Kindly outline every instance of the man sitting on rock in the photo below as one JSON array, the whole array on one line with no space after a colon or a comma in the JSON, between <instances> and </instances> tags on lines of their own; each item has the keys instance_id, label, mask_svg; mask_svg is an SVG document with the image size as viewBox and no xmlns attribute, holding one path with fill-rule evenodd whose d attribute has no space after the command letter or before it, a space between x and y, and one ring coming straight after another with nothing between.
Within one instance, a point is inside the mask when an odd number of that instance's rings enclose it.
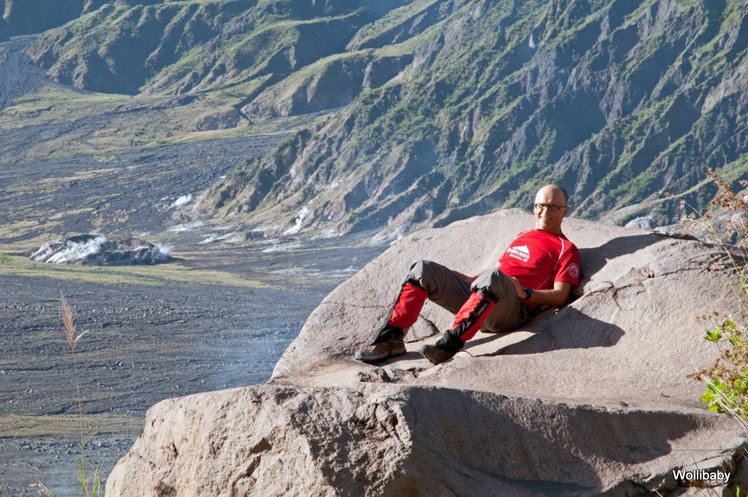
<instances>
[{"instance_id":1,"label":"man sitting on rock","mask_svg":"<svg viewBox=\"0 0 748 497\"><path fill-rule=\"evenodd\" d=\"M568 211L568 193L559 185L545 185L535 195L534 211L536 228L520 233L511 243L499 260L497 266L475 277L470 277L434 262L422 260L415 263L410 269L388 320L375 334L368 347L355 353L356 359L369 363L374 363L406 353L403 337L407 329L415 323L427 298L456 315L452 329L444 333L434 345L422 345L420 351L432 364L438 364L453 356L480 329L497 333L517 328L527 321L542 305L561 307L566 304L572 287L579 283L579 250L562 233L561 224Z\"/></svg>"}]
</instances>

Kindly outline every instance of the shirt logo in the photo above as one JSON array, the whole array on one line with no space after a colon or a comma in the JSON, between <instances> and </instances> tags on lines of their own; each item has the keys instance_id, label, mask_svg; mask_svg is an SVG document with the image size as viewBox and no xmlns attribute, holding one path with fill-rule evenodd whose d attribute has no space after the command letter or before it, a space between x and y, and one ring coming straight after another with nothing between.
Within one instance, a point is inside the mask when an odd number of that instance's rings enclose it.
<instances>
[{"instance_id":1,"label":"shirt logo","mask_svg":"<svg viewBox=\"0 0 748 497\"><path fill-rule=\"evenodd\" d=\"M518 246L516 247L511 247L507 249L507 254L512 257L520 260L525 263L529 260L530 256L530 252L527 246Z\"/></svg>"},{"instance_id":2,"label":"shirt logo","mask_svg":"<svg viewBox=\"0 0 748 497\"><path fill-rule=\"evenodd\" d=\"M573 263L569 265L568 269L568 273L571 277L576 278L580 277L579 276L579 266L575 263Z\"/></svg>"}]
</instances>

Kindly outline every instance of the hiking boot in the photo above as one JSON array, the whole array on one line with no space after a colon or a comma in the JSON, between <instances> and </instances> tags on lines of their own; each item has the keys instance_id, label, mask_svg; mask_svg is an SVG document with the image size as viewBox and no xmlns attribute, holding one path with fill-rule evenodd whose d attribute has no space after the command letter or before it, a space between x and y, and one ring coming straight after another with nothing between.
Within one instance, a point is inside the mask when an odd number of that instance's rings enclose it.
<instances>
[{"instance_id":1,"label":"hiking boot","mask_svg":"<svg viewBox=\"0 0 748 497\"><path fill-rule=\"evenodd\" d=\"M464 346L464 342L458 337L449 331L444 333L440 339L433 345L424 344L419 349L420 353L432 363L436 365L452 357Z\"/></svg>"},{"instance_id":2,"label":"hiking boot","mask_svg":"<svg viewBox=\"0 0 748 497\"><path fill-rule=\"evenodd\" d=\"M425 357L432 363L436 365L452 357L455 354L445 350L437 347L433 345L424 344L419 348L419 352Z\"/></svg>"},{"instance_id":3,"label":"hiking boot","mask_svg":"<svg viewBox=\"0 0 748 497\"><path fill-rule=\"evenodd\" d=\"M355 357L357 360L368 363L374 363L379 362L388 358L403 355L407 353L404 343L403 336L391 337L387 340L367 347L356 352Z\"/></svg>"}]
</instances>

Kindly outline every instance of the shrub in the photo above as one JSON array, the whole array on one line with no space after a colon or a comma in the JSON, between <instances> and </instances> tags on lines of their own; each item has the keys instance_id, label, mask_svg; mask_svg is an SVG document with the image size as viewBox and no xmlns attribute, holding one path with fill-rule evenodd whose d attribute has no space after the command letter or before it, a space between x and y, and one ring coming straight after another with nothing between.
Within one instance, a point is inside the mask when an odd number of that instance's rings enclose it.
<instances>
[{"instance_id":1,"label":"shrub","mask_svg":"<svg viewBox=\"0 0 748 497\"><path fill-rule=\"evenodd\" d=\"M728 317L712 331L706 330L705 340L721 345L726 342L729 346L723 349L717 361L708 369L698 374L706 379L706 390L701 399L710 410L730 414L737 418L745 419L748 414L748 328L744 325L737 324L733 319Z\"/></svg>"},{"instance_id":2,"label":"shrub","mask_svg":"<svg viewBox=\"0 0 748 497\"><path fill-rule=\"evenodd\" d=\"M715 173L710 170L708 174L719 188L719 194L712 202L716 208L731 215L727 220L727 229L717 235L716 239L721 243L733 266L734 273L730 280L730 286L734 293L742 314L739 318L726 317L712 330L707 330L704 339L719 346L722 352L710 368L690 375L694 378L706 380L706 390L701 398L709 410L729 414L741 421L744 428L748 431L748 425L745 420L748 415L748 327L745 321L748 316L748 275L745 252L748 235L746 220L748 213L748 205L743 198L735 194L728 184ZM748 182L742 181L741 186L748 186Z\"/></svg>"}]
</instances>

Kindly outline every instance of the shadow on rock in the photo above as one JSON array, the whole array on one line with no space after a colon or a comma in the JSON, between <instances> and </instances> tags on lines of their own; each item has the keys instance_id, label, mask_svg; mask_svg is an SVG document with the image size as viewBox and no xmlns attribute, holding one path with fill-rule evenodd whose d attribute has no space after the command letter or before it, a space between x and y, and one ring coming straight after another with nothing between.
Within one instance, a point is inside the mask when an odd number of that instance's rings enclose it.
<instances>
[{"instance_id":1,"label":"shadow on rock","mask_svg":"<svg viewBox=\"0 0 748 497\"><path fill-rule=\"evenodd\" d=\"M583 349L599 347L610 347L615 345L625 333L621 328L615 325L598 320L586 315L572 307L566 307L550 318L530 324L524 331L534 332L534 335L518 343L513 344L486 355L490 356L514 354L532 354L562 349ZM488 342L495 339L493 336L474 341L475 343Z\"/></svg>"},{"instance_id":2,"label":"shadow on rock","mask_svg":"<svg viewBox=\"0 0 748 497\"><path fill-rule=\"evenodd\" d=\"M605 266L608 261L627 254L631 254L639 250L654 244L663 239L662 236L651 234L642 234L615 238L608 241L602 245L592 248L579 248L580 264L583 280L588 280L595 274Z\"/></svg>"},{"instance_id":3,"label":"shadow on rock","mask_svg":"<svg viewBox=\"0 0 748 497\"><path fill-rule=\"evenodd\" d=\"M572 307L566 306L555 314L545 313L535 317L524 330L536 333L531 337L486 355L491 356L511 354L531 354L562 349L581 349L597 347L610 347L615 345L625 333L621 327L592 318ZM632 253L661 241L663 236L643 234L615 238L597 247L580 249L580 263L583 275L580 287L605 266L608 260ZM476 344L491 342L495 337L487 337L472 342Z\"/></svg>"},{"instance_id":4,"label":"shadow on rock","mask_svg":"<svg viewBox=\"0 0 748 497\"><path fill-rule=\"evenodd\" d=\"M553 404L538 400L514 398L482 393L446 390L410 389L408 406L414 420L408 425L416 427L412 437L414 448L414 462L423 464L423 474L440 474L431 483L436 487L480 482L484 489L471 489L470 495L479 495L475 490L486 490L485 495L496 495L496 489L502 489L501 495L580 495L580 489L599 490L609 485L611 476L605 468L617 467L625 473L627 468L646 463L653 474L659 471L657 460L673 451L672 441L680 439L697 428L698 420L686 413L596 408L585 405ZM449 454L449 459L435 458L433 454ZM404 487L396 490L409 490L407 482L397 482ZM435 472L434 465L443 465Z\"/></svg>"}]
</instances>

